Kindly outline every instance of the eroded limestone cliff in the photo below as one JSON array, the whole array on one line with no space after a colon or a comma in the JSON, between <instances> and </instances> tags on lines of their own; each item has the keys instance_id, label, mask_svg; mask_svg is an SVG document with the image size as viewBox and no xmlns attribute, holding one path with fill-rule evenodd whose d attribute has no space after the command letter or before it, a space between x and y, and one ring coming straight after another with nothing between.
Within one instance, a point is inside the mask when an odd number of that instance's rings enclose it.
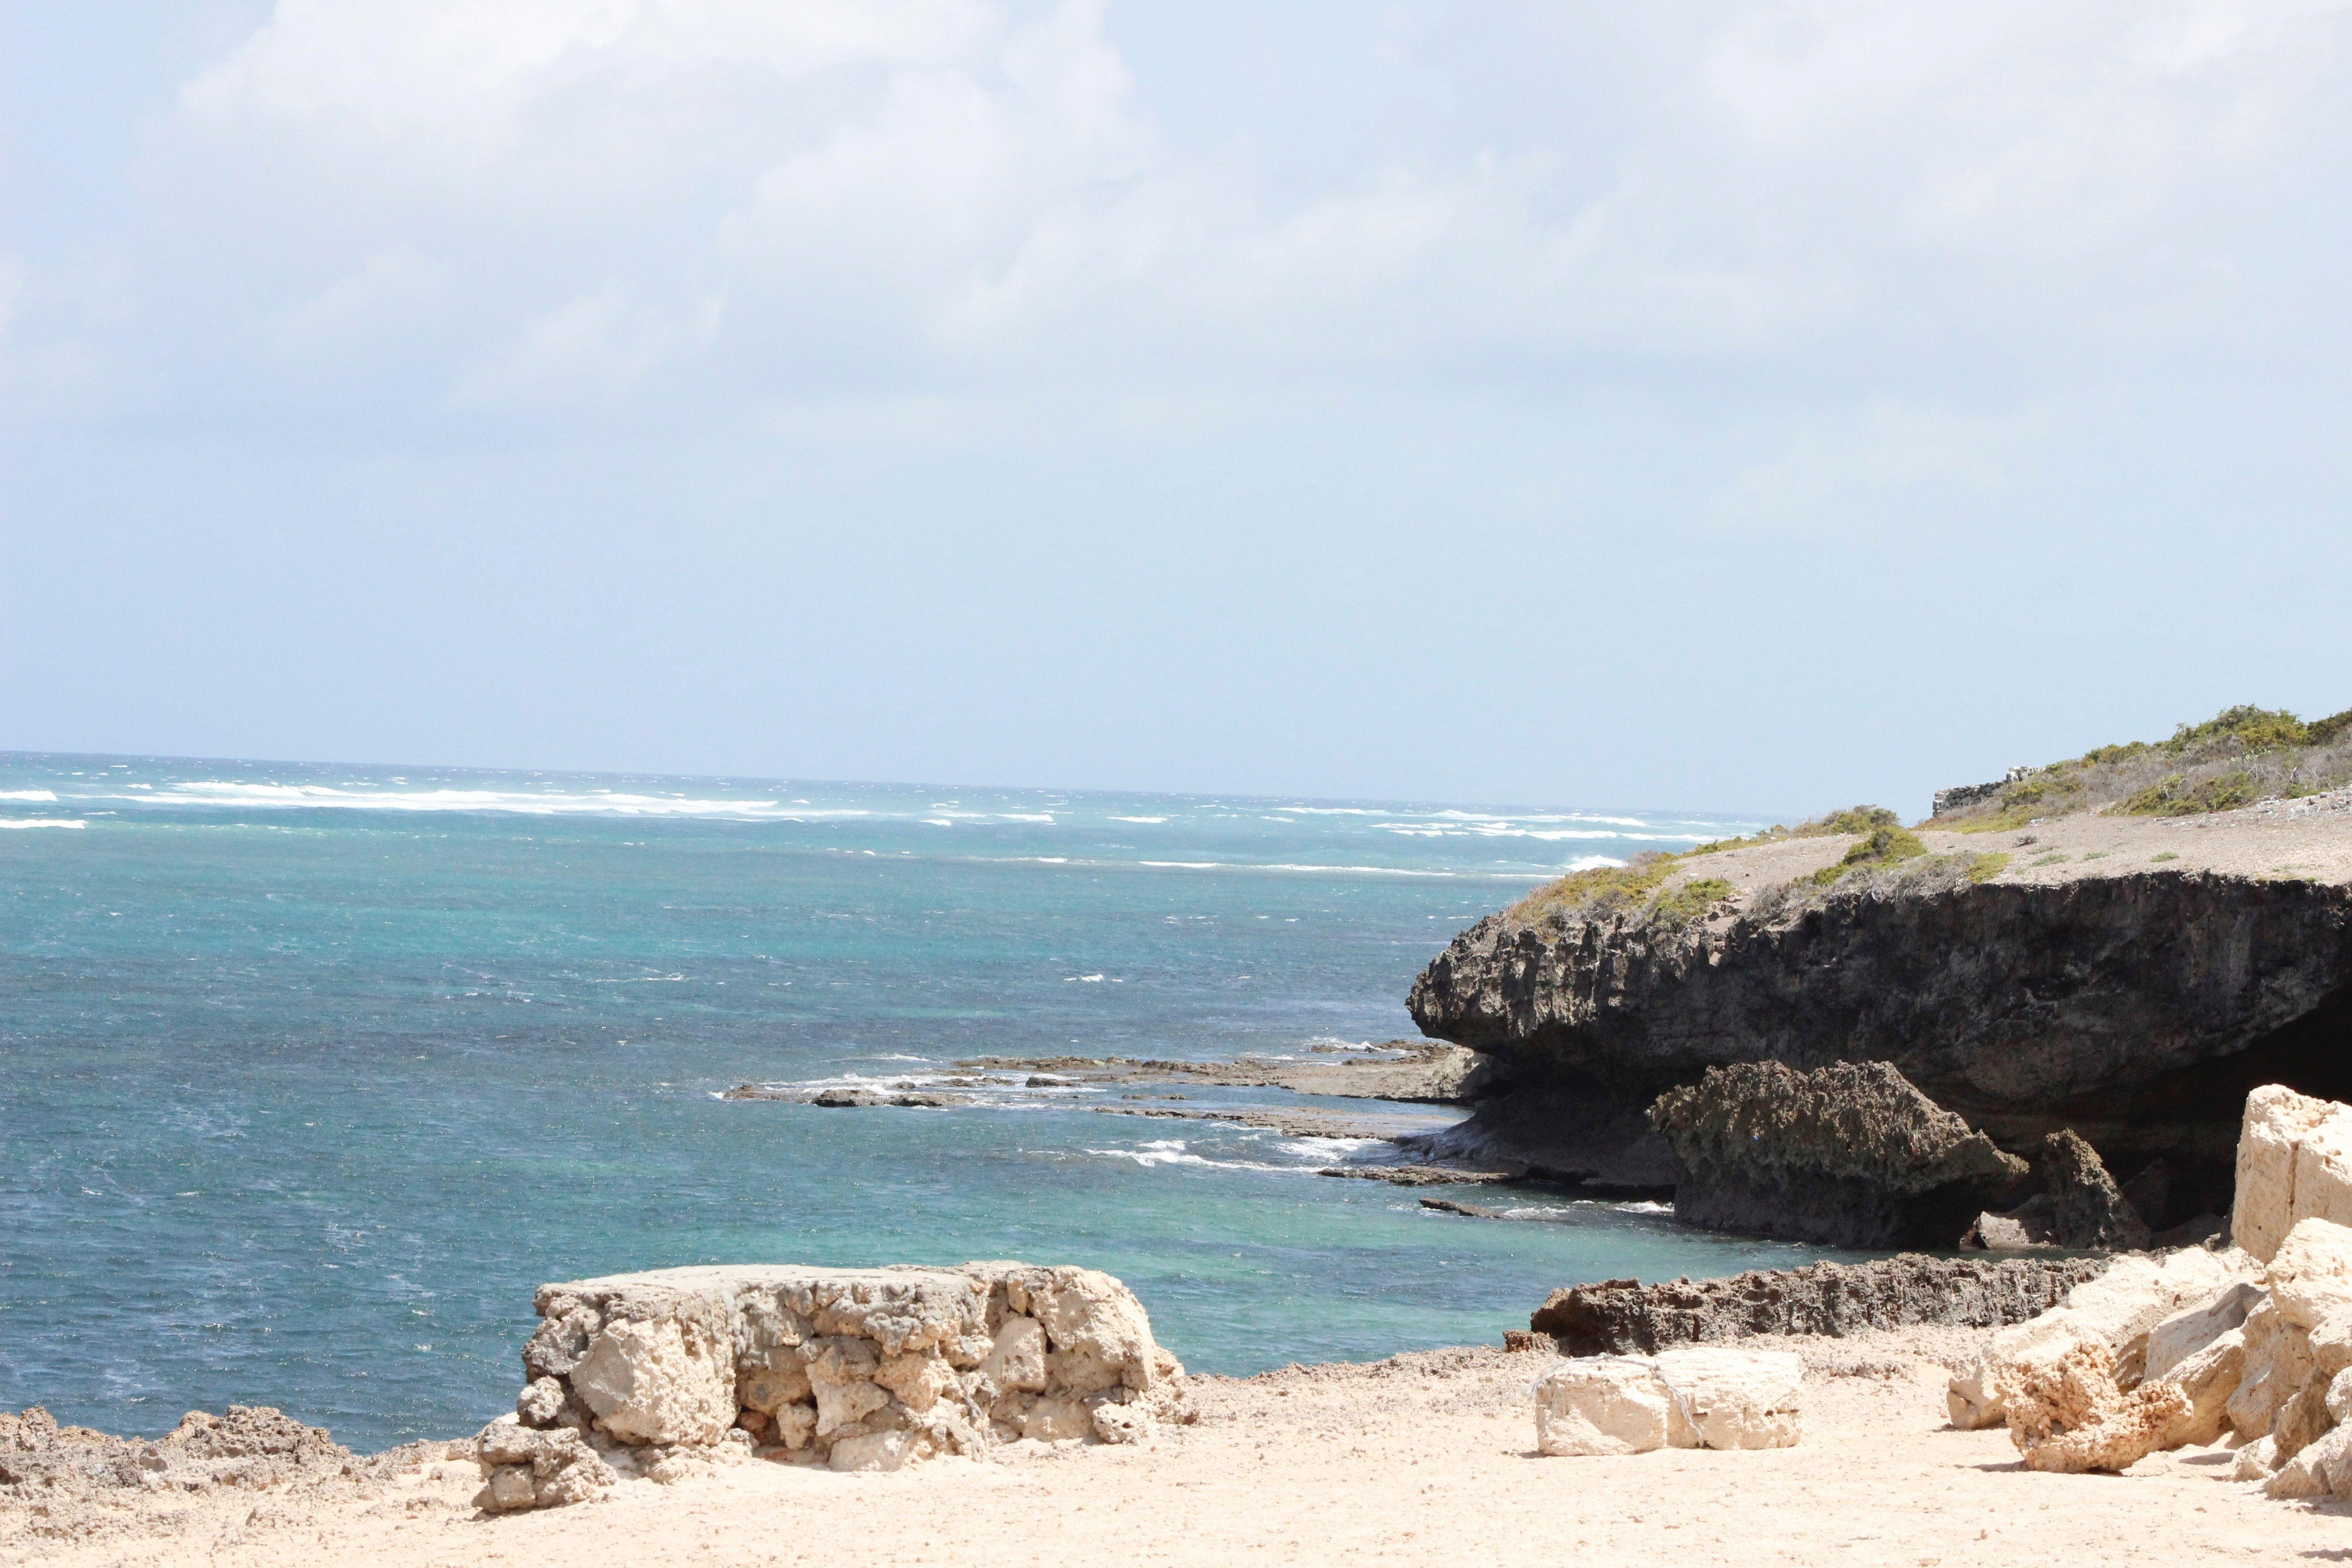
<instances>
[{"instance_id":1,"label":"eroded limestone cliff","mask_svg":"<svg viewBox=\"0 0 2352 1568\"><path fill-rule=\"evenodd\" d=\"M2034 847L2033 862L1975 881L1965 876L1858 876L1815 888L1858 840L1831 837L1696 858L1663 883L1654 901L1588 913L1521 909L1491 916L1457 937L1417 979L1408 1005L1424 1033L1490 1054L1496 1085L1471 1120L1432 1142L1431 1154L1517 1159L1609 1189L1659 1188L1674 1182L1672 1161L1641 1114L1664 1090L1696 1082L1709 1066L1772 1059L1807 1069L1837 1061L1884 1061L2011 1152L2030 1153L2047 1132L2074 1127L2123 1175L2161 1155L2172 1172L2166 1215L2151 1225L2226 1206L2239 1109L2252 1086L2275 1081L2334 1099L2352 1098L2352 881L2340 866L2352 819L2310 848L2311 825L2298 823L2293 843L2253 822L2224 834L2085 818L2027 837L1927 835L1946 860ZM1707 905L1681 920L1659 917L1683 885L1707 887ZM2314 865L2309 875L2262 866L2299 855ZM2049 852L2076 837L2103 848Z\"/></svg>"}]
</instances>

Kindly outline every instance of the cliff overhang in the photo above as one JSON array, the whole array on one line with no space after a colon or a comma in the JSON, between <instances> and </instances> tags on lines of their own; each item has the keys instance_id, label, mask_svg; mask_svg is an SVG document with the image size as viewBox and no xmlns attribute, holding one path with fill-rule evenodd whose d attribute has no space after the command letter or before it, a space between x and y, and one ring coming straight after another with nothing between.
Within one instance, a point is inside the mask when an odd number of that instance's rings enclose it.
<instances>
[{"instance_id":1,"label":"cliff overhang","mask_svg":"<svg viewBox=\"0 0 2352 1568\"><path fill-rule=\"evenodd\" d=\"M1697 1081L1708 1067L1770 1060L1810 1070L1834 1062L1883 1061L2008 1151L2028 1152L2045 1134L2072 1126L2121 1173L2162 1156L2172 1169L2170 1206L2185 1215L2226 1206L2239 1109L2254 1085L2279 1082L2326 1099L2352 1099L2352 886L2335 879L2147 867L2064 879L1879 881L1800 900L1733 895L1702 919L1669 922L1622 909L1599 918L1490 916L1457 937L1416 980L1408 1005L1424 1033L1485 1051L1495 1062L1491 1096L1438 1153L1511 1157L1612 1190L1654 1189L1672 1183L1672 1163L1640 1115L1663 1092Z\"/></svg>"}]
</instances>

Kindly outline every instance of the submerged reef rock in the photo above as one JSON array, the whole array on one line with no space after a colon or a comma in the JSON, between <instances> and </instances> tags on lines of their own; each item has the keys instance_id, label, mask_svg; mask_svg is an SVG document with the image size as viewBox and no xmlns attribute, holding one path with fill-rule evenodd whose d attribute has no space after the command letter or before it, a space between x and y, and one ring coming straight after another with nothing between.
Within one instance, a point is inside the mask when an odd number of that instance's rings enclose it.
<instances>
[{"instance_id":1,"label":"submerged reef rock","mask_svg":"<svg viewBox=\"0 0 2352 1568\"><path fill-rule=\"evenodd\" d=\"M1154 1341L1145 1310L1117 1279L1086 1268L982 1261L955 1268L901 1266L862 1270L781 1266L686 1268L541 1286L534 1300L542 1323L522 1352L527 1381L515 1413L481 1434L482 1507L499 1511L583 1500L624 1474L667 1479L728 1444L780 1462L825 1465L835 1470L888 1470L937 1455L977 1455L1018 1440L1131 1443L1176 1415L1182 1367Z\"/></svg>"},{"instance_id":2,"label":"submerged reef rock","mask_svg":"<svg viewBox=\"0 0 2352 1568\"><path fill-rule=\"evenodd\" d=\"M1421 1158L1520 1164L1609 1191L1660 1190L1675 1182L1671 1152L1641 1114L1662 1093L1699 1083L1708 1068L1769 1060L1808 1071L1836 1062L1887 1062L1921 1092L2012 1153L2033 1154L2046 1135L2071 1128L2125 1175L2164 1159L2159 1211L2137 1216L2157 1229L2227 1208L2240 1104L2252 1086L2280 1081L2309 1093L2352 1098L2352 885L2193 867L2200 829L2100 822L2101 835L2170 833L2161 855L2100 853L2095 865L2004 871L2009 838L1950 834L1882 866L1864 856L1874 837L1807 837L1683 858L1636 902L1563 903L1538 896L1464 931L1418 977L1408 1004L1423 1033L1486 1052L1495 1065L1472 1117L1414 1146Z\"/></svg>"},{"instance_id":3,"label":"submerged reef rock","mask_svg":"<svg viewBox=\"0 0 2352 1568\"><path fill-rule=\"evenodd\" d=\"M1757 1335L1814 1334L1842 1337L1874 1329L1925 1324L1980 1328L2019 1323L2042 1313L2108 1267L2108 1258L1944 1258L1907 1254L1857 1265L1822 1263L1789 1270L1761 1270L1702 1281L1679 1280L1644 1288L1633 1279L1557 1289L1530 1318L1530 1330L1551 1337L1569 1356L1649 1353L1677 1344L1728 1342Z\"/></svg>"},{"instance_id":4,"label":"submerged reef rock","mask_svg":"<svg viewBox=\"0 0 2352 1568\"><path fill-rule=\"evenodd\" d=\"M1975 1215L2017 1184L2030 1167L1919 1092L1888 1063L1833 1063L1807 1073L1767 1060L1708 1068L1698 1084L1665 1092L1650 1110L1649 1119L1675 1152L1676 1218L1685 1224L1853 1247L1953 1245Z\"/></svg>"}]
</instances>

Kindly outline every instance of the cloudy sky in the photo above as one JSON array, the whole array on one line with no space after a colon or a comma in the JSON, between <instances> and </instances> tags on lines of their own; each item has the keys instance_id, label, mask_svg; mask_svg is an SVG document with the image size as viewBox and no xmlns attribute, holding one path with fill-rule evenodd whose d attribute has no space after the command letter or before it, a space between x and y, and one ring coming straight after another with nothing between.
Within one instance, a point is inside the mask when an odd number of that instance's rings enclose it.
<instances>
[{"instance_id":1,"label":"cloudy sky","mask_svg":"<svg viewBox=\"0 0 2352 1568\"><path fill-rule=\"evenodd\" d=\"M0 747L1790 811L1869 797L1923 812L1926 791L2255 700L2318 714L2352 705L2352 5L2315 0L1979 0L1915 4L994 3L971 0L10 0L0 38Z\"/></svg>"}]
</instances>

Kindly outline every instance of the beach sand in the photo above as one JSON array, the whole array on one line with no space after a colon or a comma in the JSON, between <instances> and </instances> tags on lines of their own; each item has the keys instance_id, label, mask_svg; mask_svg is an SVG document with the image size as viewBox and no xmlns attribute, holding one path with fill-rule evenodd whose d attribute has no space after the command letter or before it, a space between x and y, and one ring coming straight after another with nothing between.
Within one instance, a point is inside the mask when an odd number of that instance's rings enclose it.
<instances>
[{"instance_id":1,"label":"beach sand","mask_svg":"<svg viewBox=\"0 0 2352 1568\"><path fill-rule=\"evenodd\" d=\"M1761 1452L1667 1451L1611 1459L1537 1456L1529 1385L1554 1358L1477 1347L1420 1352L1381 1363L1290 1368L1245 1380L1192 1379L1192 1425L1169 1429L1148 1447L1052 1447L989 1463L942 1461L892 1475L838 1476L740 1458L670 1487L633 1480L597 1503L494 1518L469 1506L479 1481L471 1462L426 1461L373 1480L184 1500L137 1493L100 1534L77 1542L27 1535L23 1508L0 1509L0 1563L300 1564L730 1564L1347 1563L1513 1568L1558 1563L2129 1564L2352 1560L2352 1504L2276 1502L2225 1479L2231 1455L2219 1447L2155 1455L2119 1478L2026 1472L2004 1431L1953 1431L1942 1411L1946 1363L1981 1341L1974 1331L1915 1328L1839 1340L1779 1339L1754 1343L1797 1350L1808 1363L1803 1444Z\"/></svg>"}]
</instances>

